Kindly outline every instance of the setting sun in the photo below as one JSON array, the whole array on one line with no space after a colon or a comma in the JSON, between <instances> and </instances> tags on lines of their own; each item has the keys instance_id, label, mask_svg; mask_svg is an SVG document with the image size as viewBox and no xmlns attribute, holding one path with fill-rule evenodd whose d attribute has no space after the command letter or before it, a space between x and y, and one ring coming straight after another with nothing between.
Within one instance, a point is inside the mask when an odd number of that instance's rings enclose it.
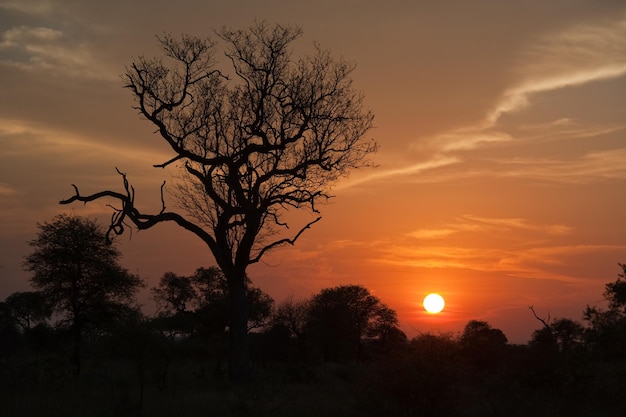
<instances>
[{"instance_id":1,"label":"setting sun","mask_svg":"<svg viewBox=\"0 0 626 417\"><path fill-rule=\"evenodd\" d=\"M436 314L442 311L445 305L445 301L441 295L434 293L428 295L424 298L423 303L424 308L428 313L432 314Z\"/></svg>"}]
</instances>

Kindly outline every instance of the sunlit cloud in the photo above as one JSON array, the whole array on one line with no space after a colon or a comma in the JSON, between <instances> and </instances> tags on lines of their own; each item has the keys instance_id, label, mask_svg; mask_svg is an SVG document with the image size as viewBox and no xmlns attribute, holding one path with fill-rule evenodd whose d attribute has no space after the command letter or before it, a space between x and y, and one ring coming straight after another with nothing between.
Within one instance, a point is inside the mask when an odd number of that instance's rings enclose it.
<instances>
[{"instance_id":1,"label":"sunlit cloud","mask_svg":"<svg viewBox=\"0 0 626 417\"><path fill-rule=\"evenodd\" d=\"M458 229L454 228L441 228L439 229L419 229L415 231L408 233L409 236L419 239L434 239L449 236L458 232Z\"/></svg>"},{"instance_id":2,"label":"sunlit cloud","mask_svg":"<svg viewBox=\"0 0 626 417\"><path fill-rule=\"evenodd\" d=\"M381 247L377 257L371 257L371 262L402 267L433 269L464 269L482 272L499 273L504 277L513 277L533 279L547 279L568 282L585 282L596 277L587 278L576 276L566 272L568 266L572 258L608 252L623 253L626 249L625 245L570 245L540 246L525 248L505 248L472 246L464 247L448 245L434 246L415 246L408 243L402 244L391 244Z\"/></svg>"},{"instance_id":3,"label":"sunlit cloud","mask_svg":"<svg viewBox=\"0 0 626 417\"><path fill-rule=\"evenodd\" d=\"M410 145L410 150L425 152L449 153L457 151L464 151L471 150L489 143L506 142L512 140L512 137L507 133L495 131L491 131L475 127L464 127L453 131L442 133L438 135L415 142Z\"/></svg>"},{"instance_id":4,"label":"sunlit cloud","mask_svg":"<svg viewBox=\"0 0 626 417\"><path fill-rule=\"evenodd\" d=\"M529 41L519 54L519 64L509 87L505 89L491 109L486 112L484 118L471 125L438 134L428 138L421 138L410 145L412 150L429 152L435 160L445 155L451 156L458 152L471 150L495 143L516 143L521 139L504 130L499 125L502 114L513 113L532 105L532 95L624 76L626 72L626 19L620 19L612 22L602 21L593 24L572 26L555 33L544 34ZM568 118L560 118L549 124L530 126L526 134L535 135L530 138L522 137L522 139L551 140L591 137L608 134L624 129L626 124L596 125L582 124ZM587 165L595 159L593 155L589 155L585 161L578 161ZM620 168L614 167L610 170L621 172Z\"/></svg>"},{"instance_id":5,"label":"sunlit cloud","mask_svg":"<svg viewBox=\"0 0 626 417\"><path fill-rule=\"evenodd\" d=\"M603 136L626 130L626 123L619 124L615 123L598 124L584 123L579 122L570 118L561 118L548 123L540 123L528 124L520 126L521 133L523 141L543 141L541 142L589 138Z\"/></svg>"},{"instance_id":6,"label":"sunlit cloud","mask_svg":"<svg viewBox=\"0 0 626 417\"><path fill-rule=\"evenodd\" d=\"M573 230L571 227L565 225L557 224L539 225L530 223L528 220L520 218L488 218L469 215L465 215L462 219L487 226L494 226L503 230L516 229L539 231L544 232L550 235L561 235L569 233ZM468 230L466 227L462 230Z\"/></svg>"},{"instance_id":7,"label":"sunlit cloud","mask_svg":"<svg viewBox=\"0 0 626 417\"><path fill-rule=\"evenodd\" d=\"M104 140L97 141L93 138L87 139L73 132L56 129L49 126L44 126L24 120L0 119L0 141L4 140L5 145L2 153L2 157L15 156L19 154L32 155L34 146L38 151L47 156L54 154L76 155L76 157L84 159L88 155L105 155L115 158L131 159L137 161L141 161L143 165L152 166L153 163L170 158L167 154L148 150L144 148L134 149L127 146L123 148L109 144ZM11 138L19 139L28 136L31 145L25 148L22 143Z\"/></svg>"},{"instance_id":8,"label":"sunlit cloud","mask_svg":"<svg viewBox=\"0 0 626 417\"><path fill-rule=\"evenodd\" d=\"M524 230L540 232L550 235L564 235L569 233L574 229L568 226L559 224L536 225L525 219L519 218L488 218L470 215L466 215L455 219L444 227L438 228L430 228L420 229L407 233L407 236L418 239L437 239L446 238L452 235L464 232L491 232L516 230Z\"/></svg>"},{"instance_id":9,"label":"sunlit cloud","mask_svg":"<svg viewBox=\"0 0 626 417\"><path fill-rule=\"evenodd\" d=\"M99 61L93 53L94 46L84 42L78 42L70 38L60 31L52 28L42 27L16 26L4 31L0 36L0 64L6 66L17 68L25 71L40 72L46 72L46 76L53 75L71 78L75 77L93 79L117 80L117 72L104 62Z\"/></svg>"},{"instance_id":10,"label":"sunlit cloud","mask_svg":"<svg viewBox=\"0 0 626 417\"><path fill-rule=\"evenodd\" d=\"M346 189L363 183L377 181L383 181L392 178L396 178L400 176L410 176L457 163L460 161L460 158L446 156L427 161L419 162L414 164L399 168L384 169L378 168L375 173L357 178L351 178L342 182L336 186L336 189Z\"/></svg>"},{"instance_id":11,"label":"sunlit cloud","mask_svg":"<svg viewBox=\"0 0 626 417\"><path fill-rule=\"evenodd\" d=\"M22 0L4 0L0 5L0 9L13 10L28 14L39 15L47 13L52 10L52 6L50 2L45 0L30 0L26 1Z\"/></svg>"},{"instance_id":12,"label":"sunlit cloud","mask_svg":"<svg viewBox=\"0 0 626 417\"><path fill-rule=\"evenodd\" d=\"M587 24L570 27L558 33L551 33L536 39L525 48L520 57L519 74L520 80L503 94L500 100L486 118L487 124L493 127L503 113L516 111L528 105L531 94L585 84L590 82L620 77L626 74L626 20L622 19L612 22L601 21L594 25Z\"/></svg>"},{"instance_id":13,"label":"sunlit cloud","mask_svg":"<svg viewBox=\"0 0 626 417\"><path fill-rule=\"evenodd\" d=\"M535 158L518 158L494 162L501 166L496 175L503 177L516 177L568 183L587 183L599 180L611 180L626 179L626 148L590 152L577 158L567 159L545 158L541 159Z\"/></svg>"}]
</instances>

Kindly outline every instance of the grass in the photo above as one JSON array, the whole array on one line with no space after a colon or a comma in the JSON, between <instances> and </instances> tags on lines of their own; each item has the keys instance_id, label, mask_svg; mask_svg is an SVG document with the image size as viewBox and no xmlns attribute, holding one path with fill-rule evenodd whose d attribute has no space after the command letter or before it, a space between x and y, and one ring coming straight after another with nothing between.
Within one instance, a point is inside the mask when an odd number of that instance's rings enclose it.
<instances>
[{"instance_id":1,"label":"grass","mask_svg":"<svg viewBox=\"0 0 626 417\"><path fill-rule=\"evenodd\" d=\"M584 376L579 390L569 392L574 385L565 377L543 383L524 367L502 371L478 372L455 363L434 364L417 357L414 362L406 358L357 366L353 364L274 362L255 368L253 381L246 386L231 385L217 364L184 358L172 361L167 368L156 362L146 368L143 393L137 373L131 362L110 359L86 361L83 374L73 378L67 362L57 357L40 358L0 363L0 414L4 417L106 417L110 416L123 417L205 417L210 416L299 417L328 416L363 417L383 415L405 417L437 415L449 417L498 416L607 416L622 416L626 369L611 364L597 364Z\"/></svg>"}]
</instances>

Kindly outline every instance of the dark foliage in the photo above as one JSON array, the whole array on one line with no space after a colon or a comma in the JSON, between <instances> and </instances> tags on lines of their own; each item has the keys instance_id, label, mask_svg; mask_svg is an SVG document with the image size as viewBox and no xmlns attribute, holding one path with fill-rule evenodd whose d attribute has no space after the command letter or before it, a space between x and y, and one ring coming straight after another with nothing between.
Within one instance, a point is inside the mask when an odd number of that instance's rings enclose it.
<instances>
[{"instance_id":1,"label":"dark foliage","mask_svg":"<svg viewBox=\"0 0 626 417\"><path fill-rule=\"evenodd\" d=\"M71 215L59 215L50 222L38 224L39 232L37 238L28 243L34 250L25 260L25 268L32 273L31 283L38 291L42 309L52 308L62 319L59 325L68 327L73 335L73 360L76 374L80 373L81 365L80 351L84 337L108 331L120 317L128 313L128 306L142 282L138 277L130 273L119 265L120 254L114 245L106 242L106 233L94 220Z\"/></svg>"},{"instance_id":2,"label":"dark foliage","mask_svg":"<svg viewBox=\"0 0 626 417\"><path fill-rule=\"evenodd\" d=\"M158 286L151 290L161 310L157 318L163 329L175 334L190 336L194 334L207 336L224 334L229 326L229 308L230 304L228 283L223 273L216 267L198 268L191 277L179 276L171 272L164 274L160 281ZM270 296L258 288L252 286L251 281L246 279L246 295L249 314L248 330L260 328L266 324L272 312L274 301Z\"/></svg>"},{"instance_id":3,"label":"dark foliage","mask_svg":"<svg viewBox=\"0 0 626 417\"><path fill-rule=\"evenodd\" d=\"M34 326L44 323L52 314L52 308L42 293L38 292L17 292L8 296L5 301L5 305L8 310L9 319L21 327L23 331L28 331Z\"/></svg>"}]
</instances>

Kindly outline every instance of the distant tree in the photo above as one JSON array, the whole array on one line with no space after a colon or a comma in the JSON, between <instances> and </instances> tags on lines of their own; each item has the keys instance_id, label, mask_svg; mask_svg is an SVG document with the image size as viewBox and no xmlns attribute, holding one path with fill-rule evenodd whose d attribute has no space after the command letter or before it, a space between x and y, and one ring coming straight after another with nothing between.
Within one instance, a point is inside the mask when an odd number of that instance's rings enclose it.
<instances>
[{"instance_id":1,"label":"distant tree","mask_svg":"<svg viewBox=\"0 0 626 417\"><path fill-rule=\"evenodd\" d=\"M176 199L188 216L166 210L163 197L162 209L157 214L145 214L137 208L133 189L123 173L124 192L104 191L89 195L81 195L75 186L75 196L60 202L66 204L76 201L87 202L107 197L121 202L112 219L110 233L121 234L128 220L141 230L163 222L173 222L195 234L207 245L228 282L230 295L230 375L233 380L244 381L249 378L248 311L246 300L246 268L257 262L270 250L284 244L294 244L301 234L319 220L318 204L330 198L331 186L351 171L367 164L366 156L376 149L376 143L363 138L372 125L373 115L363 109L363 98L352 86L351 75L354 65L335 59L327 52L316 47L312 56L293 59L290 44L301 36L302 31L295 27L258 23L245 30L223 29L216 34L225 45L227 62L233 68L229 75L221 71L228 66L217 65L215 42L190 36L177 40L169 36L158 39L169 64L157 59L140 58L127 69L124 81L136 100L138 112L154 125L173 153L172 158L154 166L164 168L176 163L183 170L182 179L176 192ZM313 216L290 231L286 217L295 210L308 210Z\"/></svg>"},{"instance_id":2,"label":"distant tree","mask_svg":"<svg viewBox=\"0 0 626 417\"><path fill-rule=\"evenodd\" d=\"M192 281L187 277L179 276L172 272L166 272L161 278L157 287L152 288L153 295L159 306L170 312L184 312L188 310L188 306L197 296L195 289L193 288Z\"/></svg>"},{"instance_id":3,"label":"distant tree","mask_svg":"<svg viewBox=\"0 0 626 417\"><path fill-rule=\"evenodd\" d=\"M474 320L470 320L466 325L459 340L463 352L478 365L486 368L497 364L503 353L508 341L503 332L499 329L492 328L490 324L484 321Z\"/></svg>"},{"instance_id":4,"label":"distant tree","mask_svg":"<svg viewBox=\"0 0 626 417\"><path fill-rule=\"evenodd\" d=\"M345 285L326 289L312 297L308 314L308 328L312 335L313 341L320 349L325 360L361 360L365 339L375 340L382 338L393 329L397 329L398 322L396 313L384 304L364 287L359 285Z\"/></svg>"},{"instance_id":5,"label":"distant tree","mask_svg":"<svg viewBox=\"0 0 626 417\"><path fill-rule=\"evenodd\" d=\"M572 351L580 347L584 344L585 329L579 322L565 318L554 320L540 329L534 331L529 342L530 347L546 349L554 348L555 351L566 352Z\"/></svg>"},{"instance_id":6,"label":"distant tree","mask_svg":"<svg viewBox=\"0 0 626 417\"><path fill-rule=\"evenodd\" d=\"M271 320L271 326L275 328L280 327L286 329L289 336L290 337L295 339L298 347L303 348L306 328L310 304L308 300L294 300L293 298L289 298L278 305L273 314Z\"/></svg>"},{"instance_id":7,"label":"distant tree","mask_svg":"<svg viewBox=\"0 0 626 417\"><path fill-rule=\"evenodd\" d=\"M497 346L503 346L507 344L507 338L501 330L492 328L490 324L484 321L474 320L470 320L466 325L460 339L461 345L472 346L490 345Z\"/></svg>"},{"instance_id":8,"label":"distant tree","mask_svg":"<svg viewBox=\"0 0 626 417\"><path fill-rule=\"evenodd\" d=\"M8 296L4 302L9 310L9 314L16 324L20 326L23 332L26 332L36 325L45 322L52 314L52 308L42 293L29 291L31 292L16 292Z\"/></svg>"},{"instance_id":9,"label":"distant tree","mask_svg":"<svg viewBox=\"0 0 626 417\"><path fill-rule=\"evenodd\" d=\"M588 306L583 314L584 320L589 323L586 338L590 346L602 354L610 358L620 357L618 358L626 358L626 264L619 264L621 270L616 281L606 284L605 289L604 296L608 303L608 310Z\"/></svg>"},{"instance_id":10,"label":"distant tree","mask_svg":"<svg viewBox=\"0 0 626 417\"><path fill-rule=\"evenodd\" d=\"M38 224L39 232L36 239L29 242L34 251L25 258L25 269L32 273L31 283L43 296L53 309L61 315L64 323L68 323L73 336L73 352L72 357L75 373L79 374L81 370L81 348L83 336L88 332L98 330L105 320L111 323L119 313L128 311L126 304L131 302L142 281L119 265L120 253L113 244L107 244L105 237L106 232L93 220L72 215L60 214L50 222Z\"/></svg>"},{"instance_id":11,"label":"distant tree","mask_svg":"<svg viewBox=\"0 0 626 417\"><path fill-rule=\"evenodd\" d=\"M617 263L620 268L621 268L622 272L618 274L618 279L614 282L606 284L605 297L609 302L609 308L616 310L625 315L626 315L626 264Z\"/></svg>"}]
</instances>

